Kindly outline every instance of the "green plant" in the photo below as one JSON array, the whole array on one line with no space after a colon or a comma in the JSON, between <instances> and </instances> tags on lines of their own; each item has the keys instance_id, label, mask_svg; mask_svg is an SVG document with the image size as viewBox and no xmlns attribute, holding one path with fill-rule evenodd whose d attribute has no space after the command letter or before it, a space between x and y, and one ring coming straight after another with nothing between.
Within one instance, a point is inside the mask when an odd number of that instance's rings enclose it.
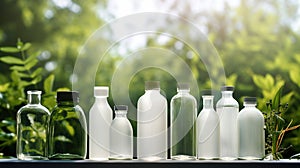
<instances>
[{"instance_id":1,"label":"green plant","mask_svg":"<svg viewBox=\"0 0 300 168\"><path fill-rule=\"evenodd\" d=\"M0 153L4 153L4 155L15 155L16 129L16 114L19 108L26 104L26 99L25 90L32 89L39 89L39 91L42 86L44 93L42 99L45 106L49 109L53 108L55 103L55 99L54 98L55 92L52 91L54 79L54 75L50 75L43 81L43 68L38 67L38 53L28 55L28 50L32 45L29 43L23 43L19 38L16 47L0 47L0 51L9 55L0 57L0 61L8 65L11 72L9 79L9 82L0 84Z\"/></svg>"},{"instance_id":2,"label":"green plant","mask_svg":"<svg viewBox=\"0 0 300 168\"><path fill-rule=\"evenodd\" d=\"M271 156L272 159L277 160L283 158L282 153L289 148L292 147L291 145L287 147L282 147L281 145L283 141L284 136L286 132L291 131L297 129L300 125L292 126L293 120L292 120L287 124L286 120L282 117L282 113L283 115L288 109L288 103L282 103L281 100L283 86L277 92L273 100L269 100L266 104L267 108L267 110L263 112L265 118L266 134L266 148L267 156Z\"/></svg>"}]
</instances>

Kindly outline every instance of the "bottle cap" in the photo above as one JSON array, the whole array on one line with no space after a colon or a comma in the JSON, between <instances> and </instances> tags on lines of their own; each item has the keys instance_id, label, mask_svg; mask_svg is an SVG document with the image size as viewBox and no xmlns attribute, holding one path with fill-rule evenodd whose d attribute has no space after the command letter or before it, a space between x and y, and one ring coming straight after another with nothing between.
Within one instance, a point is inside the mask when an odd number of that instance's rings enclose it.
<instances>
[{"instance_id":1,"label":"bottle cap","mask_svg":"<svg viewBox=\"0 0 300 168\"><path fill-rule=\"evenodd\" d=\"M128 110L128 106L124 105L115 105L114 108L115 112L117 110L123 110L127 111Z\"/></svg>"},{"instance_id":2,"label":"bottle cap","mask_svg":"<svg viewBox=\"0 0 300 168\"><path fill-rule=\"evenodd\" d=\"M96 97L97 96L101 96L108 97L109 93L109 87L105 86L95 86L94 89L94 96Z\"/></svg>"},{"instance_id":3,"label":"bottle cap","mask_svg":"<svg viewBox=\"0 0 300 168\"><path fill-rule=\"evenodd\" d=\"M35 90L29 90L28 89L27 94L39 94L39 96L42 92L43 91Z\"/></svg>"},{"instance_id":4,"label":"bottle cap","mask_svg":"<svg viewBox=\"0 0 300 168\"><path fill-rule=\"evenodd\" d=\"M57 98L56 96L57 102L66 101L72 101L76 103L79 103L79 92L75 91L58 91L57 94Z\"/></svg>"},{"instance_id":5,"label":"bottle cap","mask_svg":"<svg viewBox=\"0 0 300 168\"><path fill-rule=\"evenodd\" d=\"M205 89L207 90L202 90L201 93L202 96L213 96L213 91L209 89Z\"/></svg>"},{"instance_id":6,"label":"bottle cap","mask_svg":"<svg viewBox=\"0 0 300 168\"><path fill-rule=\"evenodd\" d=\"M256 97L245 97L244 99L244 103L256 103L257 101Z\"/></svg>"},{"instance_id":7,"label":"bottle cap","mask_svg":"<svg viewBox=\"0 0 300 168\"><path fill-rule=\"evenodd\" d=\"M158 81L146 81L145 84L145 90L156 90L160 89L160 82Z\"/></svg>"},{"instance_id":8,"label":"bottle cap","mask_svg":"<svg viewBox=\"0 0 300 168\"><path fill-rule=\"evenodd\" d=\"M190 90L190 87L188 83L178 83L177 85L177 89L180 90Z\"/></svg>"},{"instance_id":9,"label":"bottle cap","mask_svg":"<svg viewBox=\"0 0 300 168\"><path fill-rule=\"evenodd\" d=\"M234 91L234 86L222 86L221 89L221 91Z\"/></svg>"}]
</instances>

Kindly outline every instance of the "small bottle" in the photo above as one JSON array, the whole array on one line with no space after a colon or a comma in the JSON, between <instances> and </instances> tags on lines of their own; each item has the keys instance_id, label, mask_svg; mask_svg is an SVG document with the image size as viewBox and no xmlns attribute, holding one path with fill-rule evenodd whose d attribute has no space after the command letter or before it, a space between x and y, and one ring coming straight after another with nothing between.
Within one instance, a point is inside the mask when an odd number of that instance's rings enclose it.
<instances>
[{"instance_id":1,"label":"small bottle","mask_svg":"<svg viewBox=\"0 0 300 168\"><path fill-rule=\"evenodd\" d=\"M94 159L107 160L109 156L109 131L112 120L112 110L109 105L107 99L107 98L109 94L109 88L107 87L102 87L98 86L100 87L94 87L94 93L95 101L89 112L89 157L90 159Z\"/></svg>"},{"instance_id":2,"label":"small bottle","mask_svg":"<svg viewBox=\"0 0 300 168\"><path fill-rule=\"evenodd\" d=\"M219 159L220 153L220 132L219 117L215 110L214 109L213 104L213 100L214 96L212 94L211 90L206 90L202 91L203 104L203 108L200 113L197 120L197 144L198 142L197 151L197 158L200 159Z\"/></svg>"},{"instance_id":3,"label":"small bottle","mask_svg":"<svg viewBox=\"0 0 300 168\"><path fill-rule=\"evenodd\" d=\"M17 147L16 145L17 153L17 158L21 160L47 160L47 152L48 148L47 139L48 134L47 132L48 128L48 124L50 113L47 108L41 105L41 91L27 91L28 99L28 104L20 108L17 114Z\"/></svg>"},{"instance_id":4,"label":"small bottle","mask_svg":"<svg viewBox=\"0 0 300 168\"><path fill-rule=\"evenodd\" d=\"M57 104L54 108L50 115L49 130L49 159L56 160L65 160L63 159L72 160L78 160L86 158L87 146L87 128L85 115L81 107L78 105L79 101L79 93L75 91L61 91L57 93Z\"/></svg>"},{"instance_id":5,"label":"small bottle","mask_svg":"<svg viewBox=\"0 0 300 168\"><path fill-rule=\"evenodd\" d=\"M261 159L264 157L265 153L265 147L264 126L264 118L261 112L261 111L256 108L256 98L254 97L247 97L245 98L244 99L244 107L240 112L238 115L238 119L239 141L239 159L244 159L248 160Z\"/></svg>"},{"instance_id":6,"label":"small bottle","mask_svg":"<svg viewBox=\"0 0 300 168\"><path fill-rule=\"evenodd\" d=\"M170 109L171 107L171 159L176 160L196 160L196 131L197 109L197 102L195 98L189 93L190 89L189 84L183 83L179 83L177 89L177 93L171 100Z\"/></svg>"},{"instance_id":7,"label":"small bottle","mask_svg":"<svg viewBox=\"0 0 300 168\"><path fill-rule=\"evenodd\" d=\"M114 107L115 113L115 117L111 124L110 131L110 155L109 159L112 160L132 160L133 158L133 130L131 125L128 119L127 118L127 113L128 107L124 105L117 105Z\"/></svg>"},{"instance_id":8,"label":"small bottle","mask_svg":"<svg viewBox=\"0 0 300 168\"><path fill-rule=\"evenodd\" d=\"M220 156L222 160L234 160L238 158L238 137L237 118L239 110L239 104L233 97L234 86L224 86L222 87L221 88L222 96L220 100L218 101L216 105L218 114L220 119Z\"/></svg>"},{"instance_id":9,"label":"small bottle","mask_svg":"<svg viewBox=\"0 0 300 168\"><path fill-rule=\"evenodd\" d=\"M140 97L137 104L137 158L143 160L151 161L158 160L163 160L167 159L167 101L165 97L160 94L160 85L159 81L146 81L145 84L145 94Z\"/></svg>"}]
</instances>

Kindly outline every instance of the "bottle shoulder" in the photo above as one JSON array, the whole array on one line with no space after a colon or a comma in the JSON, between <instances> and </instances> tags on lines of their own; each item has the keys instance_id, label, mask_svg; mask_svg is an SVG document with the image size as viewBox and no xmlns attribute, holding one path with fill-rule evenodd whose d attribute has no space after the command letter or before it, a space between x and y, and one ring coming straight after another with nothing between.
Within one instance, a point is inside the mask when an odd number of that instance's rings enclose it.
<instances>
[{"instance_id":1,"label":"bottle shoulder","mask_svg":"<svg viewBox=\"0 0 300 168\"><path fill-rule=\"evenodd\" d=\"M261 111L258 109L254 107L252 108L244 108L239 112L238 117L239 118L246 118L250 117L255 118L259 118L263 120L264 118L264 117Z\"/></svg>"},{"instance_id":2,"label":"bottle shoulder","mask_svg":"<svg viewBox=\"0 0 300 168\"><path fill-rule=\"evenodd\" d=\"M32 104L28 104L24 106L19 109L17 113L19 114L24 113L43 113L49 115L50 115L50 113L48 109L42 105L40 104L30 105Z\"/></svg>"},{"instance_id":3,"label":"bottle shoulder","mask_svg":"<svg viewBox=\"0 0 300 168\"><path fill-rule=\"evenodd\" d=\"M216 105L217 109L219 107L229 106L228 107L230 106L233 107L237 107L238 109L239 105L238 103L233 97L231 98L222 98L217 101Z\"/></svg>"},{"instance_id":4,"label":"bottle shoulder","mask_svg":"<svg viewBox=\"0 0 300 168\"><path fill-rule=\"evenodd\" d=\"M132 127L130 122L127 118L123 117L119 117L117 118L116 118L112 121L111 126L112 127L117 128L121 127L120 128L126 127L130 127L132 131Z\"/></svg>"},{"instance_id":5,"label":"bottle shoulder","mask_svg":"<svg viewBox=\"0 0 300 168\"><path fill-rule=\"evenodd\" d=\"M167 101L165 97L164 96L160 94L161 93L156 91L154 92L148 92L150 91L147 92L141 96L138 100L138 104L139 103L146 101L146 102L149 101L162 101L166 102Z\"/></svg>"},{"instance_id":6,"label":"bottle shoulder","mask_svg":"<svg viewBox=\"0 0 300 168\"><path fill-rule=\"evenodd\" d=\"M172 97L171 101L174 100L172 101L178 100L182 100L182 99L186 100L195 101L196 103L196 98L192 95L188 93L189 94L177 94Z\"/></svg>"}]
</instances>

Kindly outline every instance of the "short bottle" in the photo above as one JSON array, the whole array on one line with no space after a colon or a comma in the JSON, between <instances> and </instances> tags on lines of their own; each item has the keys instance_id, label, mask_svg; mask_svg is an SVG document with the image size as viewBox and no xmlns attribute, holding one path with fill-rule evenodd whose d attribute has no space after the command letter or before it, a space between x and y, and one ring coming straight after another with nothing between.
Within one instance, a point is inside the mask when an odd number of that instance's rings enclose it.
<instances>
[{"instance_id":1,"label":"short bottle","mask_svg":"<svg viewBox=\"0 0 300 168\"><path fill-rule=\"evenodd\" d=\"M156 160L163 160L167 159L167 132L168 134L167 127L167 101L165 97L160 94L160 85L159 81L146 81L145 84L145 94L140 97L137 104L137 158L143 160L151 161Z\"/></svg>"},{"instance_id":2,"label":"short bottle","mask_svg":"<svg viewBox=\"0 0 300 168\"><path fill-rule=\"evenodd\" d=\"M110 131L110 155L109 159L112 160L129 160L133 159L133 130L131 125L127 117L128 106L122 105L117 105L114 107L115 113L115 117L111 124Z\"/></svg>"},{"instance_id":3,"label":"short bottle","mask_svg":"<svg viewBox=\"0 0 300 168\"><path fill-rule=\"evenodd\" d=\"M63 159L72 160L78 160L86 158L87 146L87 128L85 115L82 109L79 105L79 93L75 91L61 91L57 93L57 104L54 108L50 115L49 130L49 159L56 160L65 160Z\"/></svg>"},{"instance_id":4,"label":"short bottle","mask_svg":"<svg viewBox=\"0 0 300 168\"><path fill-rule=\"evenodd\" d=\"M265 146L264 125L264 119L263 115L260 110L259 111L256 107L256 98L254 97L245 97L244 100L244 107L240 112L238 116L238 120L239 140L239 159L253 160L257 159L261 159L264 157L265 153Z\"/></svg>"},{"instance_id":5,"label":"short bottle","mask_svg":"<svg viewBox=\"0 0 300 168\"><path fill-rule=\"evenodd\" d=\"M234 160L238 158L238 137L237 118L239 110L239 104L233 97L234 86L222 86L221 89L222 95L221 99L217 102L216 106L218 115L219 115L220 121L220 156L222 160Z\"/></svg>"},{"instance_id":6,"label":"short bottle","mask_svg":"<svg viewBox=\"0 0 300 168\"><path fill-rule=\"evenodd\" d=\"M108 159L110 154L109 151L109 131L112 120L112 110L108 103L107 98L109 94L109 88L104 86L96 86L98 87L94 87L94 93L95 101L89 112L89 157L90 159L101 160L106 160Z\"/></svg>"},{"instance_id":7,"label":"short bottle","mask_svg":"<svg viewBox=\"0 0 300 168\"><path fill-rule=\"evenodd\" d=\"M197 109L197 102L195 98L189 93L190 89L189 84L185 83L179 83L177 87L177 94L172 97L170 105L171 110L170 115L171 113L171 159L176 160L196 160L196 131Z\"/></svg>"},{"instance_id":8,"label":"short bottle","mask_svg":"<svg viewBox=\"0 0 300 168\"><path fill-rule=\"evenodd\" d=\"M17 147L16 145L17 153L17 158L21 160L47 160L47 154L48 146L47 141L48 131L47 133L48 128L48 124L50 113L47 108L41 105L41 91L27 91L28 99L28 104L20 108L17 114Z\"/></svg>"},{"instance_id":9,"label":"short bottle","mask_svg":"<svg viewBox=\"0 0 300 168\"><path fill-rule=\"evenodd\" d=\"M197 120L197 156L198 159L219 159L220 153L220 132L219 117L215 110L214 111L213 103L213 99L214 97L211 90L203 90L202 93L203 104L203 108L200 113Z\"/></svg>"}]
</instances>

